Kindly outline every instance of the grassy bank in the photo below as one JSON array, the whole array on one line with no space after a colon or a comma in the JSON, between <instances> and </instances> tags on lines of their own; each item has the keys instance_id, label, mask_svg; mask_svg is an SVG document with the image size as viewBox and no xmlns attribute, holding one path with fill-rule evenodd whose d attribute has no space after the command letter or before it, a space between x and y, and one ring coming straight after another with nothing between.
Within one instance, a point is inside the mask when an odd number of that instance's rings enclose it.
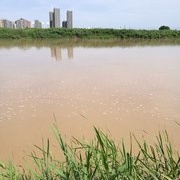
<instances>
[{"instance_id":1,"label":"grassy bank","mask_svg":"<svg viewBox=\"0 0 180 180\"><path fill-rule=\"evenodd\" d=\"M54 180L58 179L67 180L136 180L179 180L180 176L180 157L178 152L174 151L170 142L167 132L159 133L157 136L156 142L153 146L144 140L141 144L134 135L130 135L130 146L128 149L123 141L119 144L114 141L110 136L95 128L94 127L95 137L91 142L80 141L74 137L70 147L63 139L57 127L55 125L54 132L59 146L59 150L64 156L64 162L52 157L49 139L42 147L36 147L37 151L31 153L31 157L33 161L34 165L32 169L26 169L23 167L16 167L11 162L7 164L0 162L0 180L28 180L32 179L36 180ZM133 151L133 144L136 143L138 147L135 154ZM36 155L38 150L41 155Z\"/></svg>"},{"instance_id":2,"label":"grassy bank","mask_svg":"<svg viewBox=\"0 0 180 180\"><path fill-rule=\"evenodd\" d=\"M28 39L26 38L35 39L44 39L48 38L55 39L103 39L176 39L180 38L180 31L178 30L143 30L123 29L80 29L76 28L72 29L57 28L41 29L22 29L24 30L18 29L8 29L0 28L0 39Z\"/></svg>"}]
</instances>

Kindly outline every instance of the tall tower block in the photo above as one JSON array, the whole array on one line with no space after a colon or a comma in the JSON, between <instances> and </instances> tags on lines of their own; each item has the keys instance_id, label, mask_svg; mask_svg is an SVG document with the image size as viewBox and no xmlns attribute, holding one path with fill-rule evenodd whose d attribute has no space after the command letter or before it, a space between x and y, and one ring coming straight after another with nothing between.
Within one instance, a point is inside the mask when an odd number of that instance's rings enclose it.
<instances>
[{"instance_id":1,"label":"tall tower block","mask_svg":"<svg viewBox=\"0 0 180 180\"><path fill-rule=\"evenodd\" d=\"M54 14L53 12L54 18L54 26L55 28L59 28L60 26L60 9L58 8L54 8Z\"/></svg>"},{"instance_id":2,"label":"tall tower block","mask_svg":"<svg viewBox=\"0 0 180 180\"><path fill-rule=\"evenodd\" d=\"M73 27L73 15L72 11L67 11L67 27L68 29L72 29Z\"/></svg>"},{"instance_id":3,"label":"tall tower block","mask_svg":"<svg viewBox=\"0 0 180 180\"><path fill-rule=\"evenodd\" d=\"M54 14L53 16L53 12L49 12L49 24L50 28L54 27L54 23L53 18Z\"/></svg>"}]
</instances>

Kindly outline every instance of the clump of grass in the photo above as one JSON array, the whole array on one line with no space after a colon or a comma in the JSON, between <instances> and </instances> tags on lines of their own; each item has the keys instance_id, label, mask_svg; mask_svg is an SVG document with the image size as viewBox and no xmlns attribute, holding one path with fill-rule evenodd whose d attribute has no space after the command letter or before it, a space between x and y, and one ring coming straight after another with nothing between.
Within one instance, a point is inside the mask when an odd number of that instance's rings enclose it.
<instances>
[{"instance_id":1,"label":"clump of grass","mask_svg":"<svg viewBox=\"0 0 180 180\"><path fill-rule=\"evenodd\" d=\"M31 153L35 168L26 170L16 167L11 163L6 165L0 161L0 179L17 180L21 179L24 180L34 179L41 180L54 180L58 179L63 180L135 180L142 180L146 179L151 180L180 180L180 157L178 152L174 151L166 131L158 134L156 138L156 143L153 145L148 144L145 140L141 144L134 135L130 135L130 146L128 149L123 141L118 145L109 135L94 127L95 137L91 142L81 141L75 138L73 138L71 146L66 143L55 125L54 132L55 136L59 145L59 149L63 154L64 158L63 162L53 157L50 152L50 144L49 140L40 147L36 146L37 150L42 154L38 156L36 152ZM138 150L136 154L133 153L133 138L138 146Z\"/></svg>"}]
</instances>

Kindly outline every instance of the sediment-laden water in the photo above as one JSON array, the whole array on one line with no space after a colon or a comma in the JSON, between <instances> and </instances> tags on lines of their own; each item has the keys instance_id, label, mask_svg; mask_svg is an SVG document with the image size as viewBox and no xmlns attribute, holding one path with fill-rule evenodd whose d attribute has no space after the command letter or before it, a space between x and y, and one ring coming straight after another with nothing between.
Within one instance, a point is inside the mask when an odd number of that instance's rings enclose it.
<instances>
[{"instance_id":1,"label":"sediment-laden water","mask_svg":"<svg viewBox=\"0 0 180 180\"><path fill-rule=\"evenodd\" d=\"M42 138L52 137L51 129L52 125L56 120L62 133L68 138L72 136L81 137L90 137L92 134L93 125L110 131L113 136L118 139L122 137L128 138L130 131L138 135L152 136L159 130L166 129L169 133L175 146L180 150L180 145L178 140L180 137L180 115L180 45L173 43L127 42L110 41L104 42L99 41L83 42L52 42L44 41L30 42L14 42L2 41L0 44L0 144L0 160L14 159L18 161L33 149L33 144L40 144Z\"/></svg>"}]
</instances>

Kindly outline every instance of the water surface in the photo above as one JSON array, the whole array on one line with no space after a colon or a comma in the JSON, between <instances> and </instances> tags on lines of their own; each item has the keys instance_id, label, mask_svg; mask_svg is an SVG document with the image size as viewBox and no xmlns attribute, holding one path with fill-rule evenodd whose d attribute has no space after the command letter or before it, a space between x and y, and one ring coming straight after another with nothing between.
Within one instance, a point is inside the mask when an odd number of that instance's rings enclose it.
<instances>
[{"instance_id":1,"label":"water surface","mask_svg":"<svg viewBox=\"0 0 180 180\"><path fill-rule=\"evenodd\" d=\"M180 127L176 124L180 123L180 45L175 43L131 42L104 41L86 42L57 42L39 41L35 42L17 41L13 42L5 41L0 42L0 140L1 144L0 153L0 160L14 159L18 161L33 149L33 144L40 144L42 138L52 137L51 129L52 125L56 120L62 133L68 138L72 136L79 137L90 137L92 134L93 125L97 126L110 131L115 138L120 139L124 137L128 139L129 132L133 132L138 135L154 136L159 130L167 129L174 144L179 150Z\"/></svg>"}]
</instances>

